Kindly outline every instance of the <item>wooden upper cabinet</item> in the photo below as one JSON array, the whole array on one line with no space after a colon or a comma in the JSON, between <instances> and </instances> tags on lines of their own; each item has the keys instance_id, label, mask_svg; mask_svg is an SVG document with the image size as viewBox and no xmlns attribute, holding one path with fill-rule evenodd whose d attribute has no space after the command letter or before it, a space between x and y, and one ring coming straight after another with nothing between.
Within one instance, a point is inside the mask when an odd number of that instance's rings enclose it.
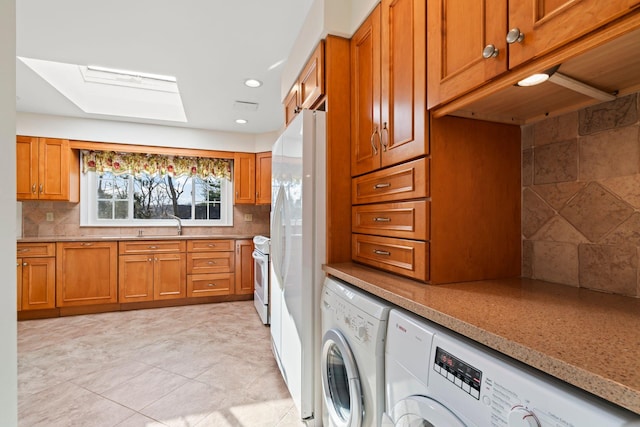
<instances>
[{"instance_id":1,"label":"wooden upper cabinet","mask_svg":"<svg viewBox=\"0 0 640 427\"><path fill-rule=\"evenodd\" d=\"M475 89L509 70L554 51L630 12L640 5L640 0L603 1L599 0L487 0L482 2L471 0L439 0L427 2L429 63L428 70L428 108L436 107ZM564 58L558 57L559 63Z\"/></svg>"},{"instance_id":2,"label":"wooden upper cabinet","mask_svg":"<svg viewBox=\"0 0 640 427\"><path fill-rule=\"evenodd\" d=\"M298 77L284 101L285 113L285 125L286 127L302 109L315 109L321 102L325 93L325 67L324 63L325 59L325 41L321 40Z\"/></svg>"},{"instance_id":3,"label":"wooden upper cabinet","mask_svg":"<svg viewBox=\"0 0 640 427\"><path fill-rule=\"evenodd\" d=\"M256 200L255 183L255 169L256 157L254 153L235 153L234 158L234 183L235 195L234 200L235 204L255 204Z\"/></svg>"},{"instance_id":4,"label":"wooden upper cabinet","mask_svg":"<svg viewBox=\"0 0 640 427\"><path fill-rule=\"evenodd\" d=\"M56 244L56 298L58 307L114 303L118 302L117 285L118 257L117 242L61 242Z\"/></svg>"},{"instance_id":5,"label":"wooden upper cabinet","mask_svg":"<svg viewBox=\"0 0 640 427\"><path fill-rule=\"evenodd\" d=\"M17 136L16 140L17 180L17 200L49 200L79 202L79 160L77 152L70 149L68 140L49 138L42 138L23 136Z\"/></svg>"},{"instance_id":6,"label":"wooden upper cabinet","mask_svg":"<svg viewBox=\"0 0 640 427\"><path fill-rule=\"evenodd\" d=\"M351 175L355 176L421 156L428 152L428 137L426 103L426 17L425 2L421 0L384 0L381 5L377 6L351 39L352 107L352 156Z\"/></svg>"},{"instance_id":7,"label":"wooden upper cabinet","mask_svg":"<svg viewBox=\"0 0 640 427\"><path fill-rule=\"evenodd\" d=\"M488 0L484 1L468 0L439 0L428 2L428 47L429 57L428 78L429 82L427 96L429 109L481 85L485 82L507 71L507 45L506 41L507 25L507 9L506 0ZM496 56L483 59L483 50L494 47Z\"/></svg>"},{"instance_id":8,"label":"wooden upper cabinet","mask_svg":"<svg viewBox=\"0 0 640 427\"><path fill-rule=\"evenodd\" d=\"M613 1L591 0L510 0L509 5L509 30L518 29L524 36L521 42L513 42L509 48L509 63L510 69L514 67L563 45L629 12L632 8L640 6L640 0L619 0ZM515 30L512 35L516 34Z\"/></svg>"},{"instance_id":9,"label":"wooden upper cabinet","mask_svg":"<svg viewBox=\"0 0 640 427\"><path fill-rule=\"evenodd\" d=\"M272 153L269 152L256 153L256 176L255 180L256 184L256 204L271 204L271 161Z\"/></svg>"}]
</instances>

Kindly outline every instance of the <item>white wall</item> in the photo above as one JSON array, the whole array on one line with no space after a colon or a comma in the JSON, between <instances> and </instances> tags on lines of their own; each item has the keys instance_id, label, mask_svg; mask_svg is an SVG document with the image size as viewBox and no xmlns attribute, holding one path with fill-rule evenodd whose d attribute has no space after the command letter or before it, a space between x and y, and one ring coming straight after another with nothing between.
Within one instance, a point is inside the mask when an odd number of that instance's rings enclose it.
<instances>
[{"instance_id":1,"label":"white wall","mask_svg":"<svg viewBox=\"0 0 640 427\"><path fill-rule=\"evenodd\" d=\"M18 113L16 119L16 132L21 135L42 136L91 141L171 147L191 148L198 149L245 152L257 152L270 150L271 145L277 138L277 133L269 133L257 135L214 131L138 123L56 116L30 113Z\"/></svg>"},{"instance_id":2,"label":"white wall","mask_svg":"<svg viewBox=\"0 0 640 427\"><path fill-rule=\"evenodd\" d=\"M0 0L0 145L2 152L0 159L0 174L3 184L0 188L0 205L4 206L0 213L0 271L4 271L0 295L0 426L7 427L17 426L17 332L16 309L16 276L15 261L16 257L15 176L15 59L15 0Z\"/></svg>"}]
</instances>

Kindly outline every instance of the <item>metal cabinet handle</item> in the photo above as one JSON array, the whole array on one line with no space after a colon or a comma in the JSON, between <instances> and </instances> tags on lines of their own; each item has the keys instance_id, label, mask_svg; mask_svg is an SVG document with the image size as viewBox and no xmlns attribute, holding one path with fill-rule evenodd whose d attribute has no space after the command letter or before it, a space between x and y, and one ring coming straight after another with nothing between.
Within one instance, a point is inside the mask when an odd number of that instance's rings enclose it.
<instances>
[{"instance_id":1,"label":"metal cabinet handle","mask_svg":"<svg viewBox=\"0 0 640 427\"><path fill-rule=\"evenodd\" d=\"M43 184L40 184L39 187L39 192L42 193L43 193Z\"/></svg>"},{"instance_id":2,"label":"metal cabinet handle","mask_svg":"<svg viewBox=\"0 0 640 427\"><path fill-rule=\"evenodd\" d=\"M30 248L21 248L23 249L18 249L18 252L29 252L30 250Z\"/></svg>"},{"instance_id":3,"label":"metal cabinet handle","mask_svg":"<svg viewBox=\"0 0 640 427\"><path fill-rule=\"evenodd\" d=\"M217 285L214 283L210 283L206 285L209 287L214 287Z\"/></svg>"},{"instance_id":4,"label":"metal cabinet handle","mask_svg":"<svg viewBox=\"0 0 640 427\"><path fill-rule=\"evenodd\" d=\"M35 194L36 192L36 186L35 182L32 186L32 193Z\"/></svg>"},{"instance_id":5,"label":"metal cabinet handle","mask_svg":"<svg viewBox=\"0 0 640 427\"><path fill-rule=\"evenodd\" d=\"M507 35L506 38L507 43L510 44L518 43L522 42L525 36L525 34L517 27L510 30Z\"/></svg>"},{"instance_id":6,"label":"metal cabinet handle","mask_svg":"<svg viewBox=\"0 0 640 427\"><path fill-rule=\"evenodd\" d=\"M494 46L493 44L488 44L484 49L482 53L482 55L484 59L488 59L497 57L499 53L499 49Z\"/></svg>"},{"instance_id":7,"label":"metal cabinet handle","mask_svg":"<svg viewBox=\"0 0 640 427\"><path fill-rule=\"evenodd\" d=\"M391 219L386 217L374 217L373 220L375 222L391 222Z\"/></svg>"},{"instance_id":8,"label":"metal cabinet handle","mask_svg":"<svg viewBox=\"0 0 640 427\"><path fill-rule=\"evenodd\" d=\"M375 249L373 250L374 254L379 255L383 255L387 256L391 255L391 253L387 251L384 251Z\"/></svg>"},{"instance_id":9,"label":"metal cabinet handle","mask_svg":"<svg viewBox=\"0 0 640 427\"><path fill-rule=\"evenodd\" d=\"M214 265L217 263L214 261L208 261L208 265Z\"/></svg>"},{"instance_id":10,"label":"metal cabinet handle","mask_svg":"<svg viewBox=\"0 0 640 427\"><path fill-rule=\"evenodd\" d=\"M157 246L148 246L148 249L157 249Z\"/></svg>"},{"instance_id":11,"label":"metal cabinet handle","mask_svg":"<svg viewBox=\"0 0 640 427\"><path fill-rule=\"evenodd\" d=\"M81 246L91 246L94 244L92 243L83 242L82 244L81 242Z\"/></svg>"},{"instance_id":12,"label":"metal cabinet handle","mask_svg":"<svg viewBox=\"0 0 640 427\"><path fill-rule=\"evenodd\" d=\"M389 141L389 130L387 126L387 121L383 123L382 131L380 134L380 138L381 144L383 148L383 151L387 151L388 147L390 146ZM383 138L384 133L385 135L386 133L386 141L388 142L385 142L385 138Z\"/></svg>"},{"instance_id":13,"label":"metal cabinet handle","mask_svg":"<svg viewBox=\"0 0 640 427\"><path fill-rule=\"evenodd\" d=\"M373 155L377 155L378 153L378 149L376 148L375 141L375 135L379 133L378 131L378 127L376 125L370 139L371 148L372 146Z\"/></svg>"},{"instance_id":14,"label":"metal cabinet handle","mask_svg":"<svg viewBox=\"0 0 640 427\"><path fill-rule=\"evenodd\" d=\"M378 189L387 188L391 186L391 184L389 183L378 183L373 186L374 189Z\"/></svg>"},{"instance_id":15,"label":"metal cabinet handle","mask_svg":"<svg viewBox=\"0 0 640 427\"><path fill-rule=\"evenodd\" d=\"M215 247L217 245L213 244L208 244L207 246L211 248Z\"/></svg>"}]
</instances>

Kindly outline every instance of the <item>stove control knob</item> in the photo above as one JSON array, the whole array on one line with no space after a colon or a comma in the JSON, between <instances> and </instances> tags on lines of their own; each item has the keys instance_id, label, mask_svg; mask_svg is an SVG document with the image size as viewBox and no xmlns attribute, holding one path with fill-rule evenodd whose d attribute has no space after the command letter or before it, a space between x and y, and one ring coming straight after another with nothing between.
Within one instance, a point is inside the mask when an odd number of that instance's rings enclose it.
<instances>
[{"instance_id":1,"label":"stove control knob","mask_svg":"<svg viewBox=\"0 0 640 427\"><path fill-rule=\"evenodd\" d=\"M537 418L533 413L523 406L520 405L513 407L509 414L508 423L509 427L539 427L541 426Z\"/></svg>"}]
</instances>

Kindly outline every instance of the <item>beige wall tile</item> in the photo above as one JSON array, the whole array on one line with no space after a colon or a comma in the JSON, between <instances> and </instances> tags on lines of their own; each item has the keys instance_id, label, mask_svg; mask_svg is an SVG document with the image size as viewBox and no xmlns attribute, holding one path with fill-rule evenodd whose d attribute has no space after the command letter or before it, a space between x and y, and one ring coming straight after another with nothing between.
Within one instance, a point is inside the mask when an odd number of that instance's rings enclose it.
<instances>
[{"instance_id":1,"label":"beige wall tile","mask_svg":"<svg viewBox=\"0 0 640 427\"><path fill-rule=\"evenodd\" d=\"M561 183L540 185L533 186L533 190L541 197L552 207L556 210L559 210L585 186L585 183L577 182L565 182Z\"/></svg>"},{"instance_id":2,"label":"beige wall tile","mask_svg":"<svg viewBox=\"0 0 640 427\"><path fill-rule=\"evenodd\" d=\"M566 205L560 212L563 217L569 221L572 225L592 242L597 242L609 232L619 225L631 216L633 209L626 203L616 197L606 189L597 183L591 182L572 199Z\"/></svg>"},{"instance_id":3,"label":"beige wall tile","mask_svg":"<svg viewBox=\"0 0 640 427\"><path fill-rule=\"evenodd\" d=\"M523 192L522 215L522 232L526 239L532 236L554 215L554 211L533 191L526 187Z\"/></svg>"},{"instance_id":4,"label":"beige wall tile","mask_svg":"<svg viewBox=\"0 0 640 427\"><path fill-rule=\"evenodd\" d=\"M603 185L609 189L620 198L624 200L635 208L640 210L640 174L626 176L607 179L602 181Z\"/></svg>"},{"instance_id":5,"label":"beige wall tile","mask_svg":"<svg viewBox=\"0 0 640 427\"><path fill-rule=\"evenodd\" d=\"M580 172L579 177L581 181L599 180L607 178L636 174L640 173L640 157L639 126L629 126L580 138L579 147Z\"/></svg>"},{"instance_id":6,"label":"beige wall tile","mask_svg":"<svg viewBox=\"0 0 640 427\"><path fill-rule=\"evenodd\" d=\"M573 138L577 135L578 123L578 112L574 112L540 121L534 124L534 145L537 146L549 144L564 141L568 139Z\"/></svg>"},{"instance_id":7,"label":"beige wall tile","mask_svg":"<svg viewBox=\"0 0 640 427\"><path fill-rule=\"evenodd\" d=\"M627 126L638 122L639 115L637 102L638 94L632 94L613 101L599 104L595 106L589 107L584 109L579 112L579 135L588 135L605 130Z\"/></svg>"},{"instance_id":8,"label":"beige wall tile","mask_svg":"<svg viewBox=\"0 0 640 427\"><path fill-rule=\"evenodd\" d=\"M534 182L536 185L571 181L575 181L578 176L578 146L577 139L573 138L562 142L536 147L534 150Z\"/></svg>"},{"instance_id":9,"label":"beige wall tile","mask_svg":"<svg viewBox=\"0 0 640 427\"><path fill-rule=\"evenodd\" d=\"M529 240L524 240L522 247L522 262L521 269L522 267L521 273L523 277L532 278L533 276L533 242Z\"/></svg>"},{"instance_id":10,"label":"beige wall tile","mask_svg":"<svg viewBox=\"0 0 640 427\"><path fill-rule=\"evenodd\" d=\"M522 152L522 166L521 164L522 170L521 176L522 182L522 186L528 186L532 185L533 181L533 149L527 149Z\"/></svg>"},{"instance_id":11,"label":"beige wall tile","mask_svg":"<svg viewBox=\"0 0 640 427\"><path fill-rule=\"evenodd\" d=\"M637 296L638 264L638 252L636 247L620 245L615 246L583 244L579 246L580 286L592 289L632 296Z\"/></svg>"},{"instance_id":12,"label":"beige wall tile","mask_svg":"<svg viewBox=\"0 0 640 427\"><path fill-rule=\"evenodd\" d=\"M542 241L535 241L533 244L533 278L577 287L579 283L578 245L571 243L552 242Z\"/></svg>"},{"instance_id":13,"label":"beige wall tile","mask_svg":"<svg viewBox=\"0 0 640 427\"><path fill-rule=\"evenodd\" d=\"M631 245L640 247L640 212L635 212L629 219L624 222L603 239L602 243L610 245Z\"/></svg>"},{"instance_id":14,"label":"beige wall tile","mask_svg":"<svg viewBox=\"0 0 640 427\"><path fill-rule=\"evenodd\" d=\"M584 243L589 243L588 239L584 236L561 216L556 215L542 226L538 231L531 239L535 241L561 242Z\"/></svg>"}]
</instances>

